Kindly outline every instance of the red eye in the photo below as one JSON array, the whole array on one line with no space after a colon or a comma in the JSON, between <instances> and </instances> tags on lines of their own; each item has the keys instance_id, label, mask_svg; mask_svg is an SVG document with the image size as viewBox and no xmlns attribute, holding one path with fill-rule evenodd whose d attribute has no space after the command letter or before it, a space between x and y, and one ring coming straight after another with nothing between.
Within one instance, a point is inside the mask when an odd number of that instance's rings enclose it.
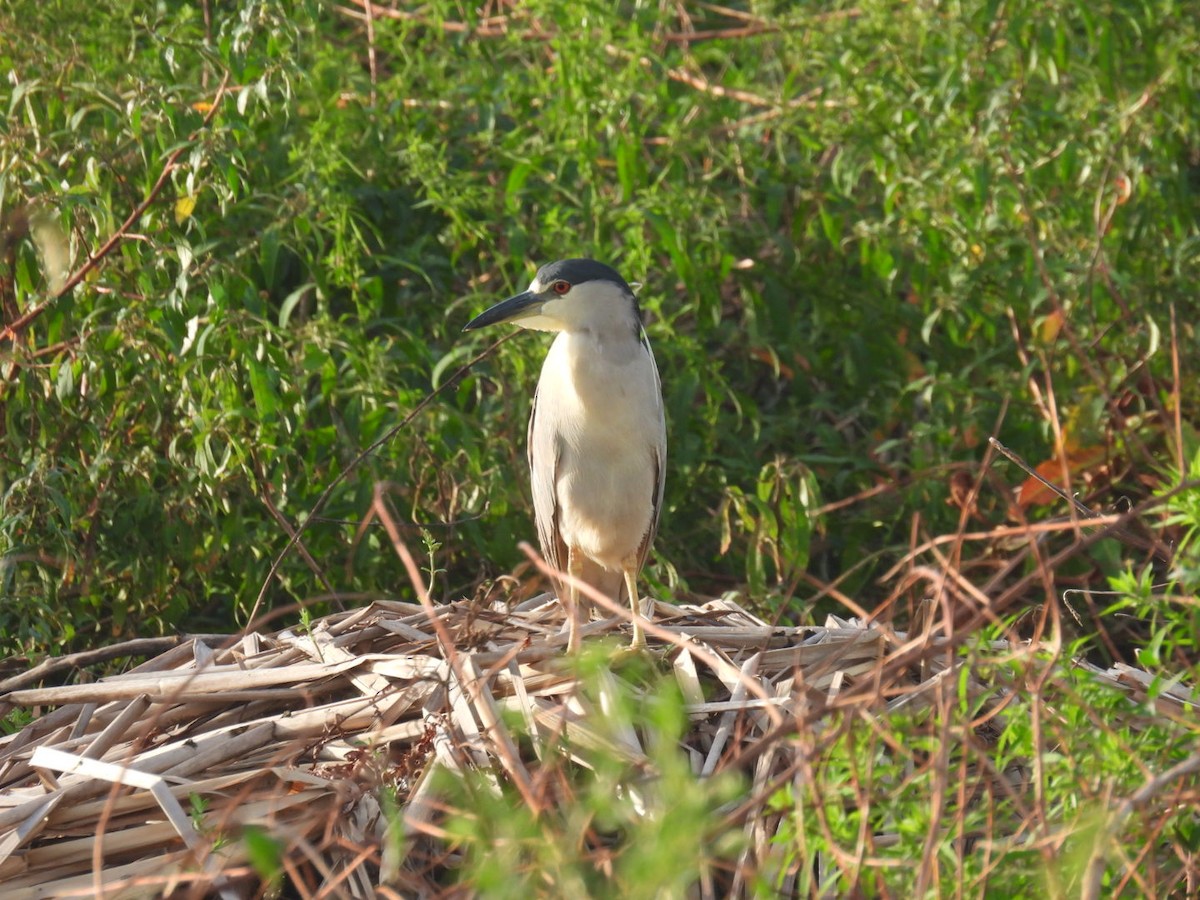
<instances>
[{"instance_id":1,"label":"red eye","mask_svg":"<svg viewBox=\"0 0 1200 900\"><path fill-rule=\"evenodd\" d=\"M563 279L552 283L552 290L559 295L565 295L571 288L571 284Z\"/></svg>"}]
</instances>

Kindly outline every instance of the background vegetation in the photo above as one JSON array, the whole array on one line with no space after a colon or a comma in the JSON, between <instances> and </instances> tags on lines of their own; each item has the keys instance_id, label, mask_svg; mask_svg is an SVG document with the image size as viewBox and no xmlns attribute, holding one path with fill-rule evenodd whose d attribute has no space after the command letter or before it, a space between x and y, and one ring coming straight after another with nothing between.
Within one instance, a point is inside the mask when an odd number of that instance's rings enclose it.
<instances>
[{"instance_id":1,"label":"background vegetation","mask_svg":"<svg viewBox=\"0 0 1200 900\"><path fill-rule=\"evenodd\" d=\"M286 535L275 515L300 523L333 476L495 335L461 336L467 317L525 282L538 263L569 255L598 255L638 281L664 377L672 460L655 581L710 593L749 584L755 599L802 617L806 568L872 607L879 575L920 529L935 534L958 523L956 475L973 483L992 432L1035 462L1053 458L1056 444L1088 451L1074 475L1101 473L1118 495L1139 499L1173 460L1160 432L1170 389L1169 312L1174 305L1189 363L1200 261L1197 21L1193 4L941 4L717 7L556 3L375 11L318 3L119 3L102 9L67 1L10 5L4 15L7 116L0 139L0 194L6 230L3 294L7 322L44 303L41 315L5 337L2 394L3 593L0 628L10 649L71 648L126 634L242 624ZM531 536L522 432L544 340L524 335L450 388L348 480L304 538L335 590L359 597L402 590L403 577L373 532L352 540L375 481L388 481L404 517L423 524L441 597L461 597L522 559L514 544ZM986 484L970 514L983 525L1004 521L1019 472L1007 468ZM307 600L328 590L293 553L267 599ZM165 185L79 285L55 298L56 289L115 233L165 171ZM824 535L810 543L820 502L850 501L820 519ZM1182 390L1185 422L1197 398Z\"/></svg>"},{"instance_id":2,"label":"background vegetation","mask_svg":"<svg viewBox=\"0 0 1200 900\"><path fill-rule=\"evenodd\" d=\"M666 509L649 580L660 593L743 591L757 610L800 623L837 608L905 610L928 592L910 551L943 534L957 569L1015 611L1060 606L1064 588L1120 588L1117 599L1075 594L1082 653L1120 660L1149 645L1151 662L1177 671L1194 663L1197 496L1186 475L1194 467L1200 223L1200 7L1190 0L1077 2L637 3L339 3L18 1L0 5L0 325L0 645L7 654L38 654L179 629L229 631L246 624L273 559L339 472L439 386L446 388L340 486L288 558L266 592L267 608L303 602L317 610L412 592L378 529L356 528L383 482L443 600L535 587L496 579L522 565L516 542L532 538L524 455L525 419L545 340L521 335L448 384L496 335L461 335L468 317L523 285L540 262L576 254L604 258L638 283L664 382L671 440ZM1067 504L992 457L986 438L994 435L1094 510L1122 512L1150 499L1144 513L1098 541L1071 530L1016 547L1004 526L1068 515Z\"/></svg>"}]
</instances>

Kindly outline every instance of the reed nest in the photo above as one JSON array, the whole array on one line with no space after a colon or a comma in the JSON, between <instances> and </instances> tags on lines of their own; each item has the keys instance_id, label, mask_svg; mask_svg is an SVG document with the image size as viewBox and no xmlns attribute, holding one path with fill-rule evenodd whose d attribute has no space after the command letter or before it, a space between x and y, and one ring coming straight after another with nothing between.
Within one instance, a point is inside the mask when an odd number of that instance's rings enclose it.
<instances>
[{"instance_id":1,"label":"reed nest","mask_svg":"<svg viewBox=\"0 0 1200 900\"><path fill-rule=\"evenodd\" d=\"M602 669L598 692L585 693L566 654L560 605L544 594L510 609L455 603L436 608L436 623L421 606L388 601L314 620L307 628L232 637L193 637L127 671L91 682L35 687L39 670L0 683L4 712L23 707L34 715L27 727L0 740L0 877L5 897L257 896L265 890L249 834L270 835L295 896L382 897L444 895L458 860L434 773L478 776L484 785L528 804L548 802L541 769L550 758L588 765L581 748L603 748L653 779L653 763L636 728L612 732L601 727L609 691L637 697L647 684L624 677L620 666ZM858 696L875 708L923 704L954 666L953 655L912 651L937 641L831 617L823 627L774 627L726 599L697 605L656 604L649 656L662 675L678 683L690 725L679 747L698 778L736 767L750 787L737 828L744 834L735 858L690 889L697 896L745 894L750 873L773 872L788 893L776 835L782 815L765 804L773 789L794 776L805 742L786 738L836 708L838 697ZM1150 677L1120 666L1095 676L1145 698ZM603 633L627 641L627 624L614 619L586 625L589 646ZM1192 697L1183 689L1157 695L1160 705L1192 706ZM1023 776L1018 765L1001 774L1019 791ZM887 698L877 690L883 672L897 687ZM992 692L1001 716L1004 691Z\"/></svg>"}]
</instances>

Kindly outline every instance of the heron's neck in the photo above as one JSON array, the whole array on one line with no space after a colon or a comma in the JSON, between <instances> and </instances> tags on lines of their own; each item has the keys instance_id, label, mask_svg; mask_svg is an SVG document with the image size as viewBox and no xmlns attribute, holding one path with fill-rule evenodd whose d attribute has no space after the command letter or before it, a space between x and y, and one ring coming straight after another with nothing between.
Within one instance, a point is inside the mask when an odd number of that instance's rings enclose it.
<instances>
[{"instance_id":1,"label":"heron's neck","mask_svg":"<svg viewBox=\"0 0 1200 900\"><path fill-rule=\"evenodd\" d=\"M602 387L612 375L604 374L616 367L623 367L641 359L647 351L640 339L641 327L631 322L623 326L604 329L592 327L561 332L556 339L554 350L559 358L567 362L571 379L578 385L593 382Z\"/></svg>"}]
</instances>

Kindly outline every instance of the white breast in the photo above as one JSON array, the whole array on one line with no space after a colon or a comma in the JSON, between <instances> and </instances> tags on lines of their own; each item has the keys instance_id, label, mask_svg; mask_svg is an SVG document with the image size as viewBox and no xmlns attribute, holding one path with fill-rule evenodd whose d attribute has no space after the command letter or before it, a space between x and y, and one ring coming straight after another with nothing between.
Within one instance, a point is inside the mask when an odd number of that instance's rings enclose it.
<instances>
[{"instance_id":1,"label":"white breast","mask_svg":"<svg viewBox=\"0 0 1200 900\"><path fill-rule=\"evenodd\" d=\"M659 377L652 355L635 337L599 342L591 333L562 333L557 336L542 368L535 430L549 429L545 437L556 434L560 453L554 490L562 539L611 571L616 570L636 554L652 522L656 497L655 482L666 442Z\"/></svg>"}]
</instances>

